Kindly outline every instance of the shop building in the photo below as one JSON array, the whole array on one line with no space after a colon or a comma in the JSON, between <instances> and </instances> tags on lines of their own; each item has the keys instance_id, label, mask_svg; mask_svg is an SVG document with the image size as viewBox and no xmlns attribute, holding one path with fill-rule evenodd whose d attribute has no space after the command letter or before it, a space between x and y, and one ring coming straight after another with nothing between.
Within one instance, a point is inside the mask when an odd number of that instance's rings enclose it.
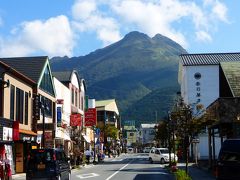
<instances>
[{"instance_id":1,"label":"shop building","mask_svg":"<svg viewBox=\"0 0 240 180\"><path fill-rule=\"evenodd\" d=\"M202 104L205 110L209 105L215 101L220 97L233 97L231 91L231 87L234 88L237 84L228 84L235 81L230 81L226 69L229 69L225 63L231 62L240 63L240 53L210 53L208 54L182 54L180 63L179 68L179 81L181 85L181 95L183 98L185 103L191 106L194 110L194 114L197 113L196 104ZM207 129L206 129L205 133L200 134L198 138L200 141L198 145L199 152L198 157L201 159L209 159L209 151L208 144L209 139ZM217 134L214 141L215 145L215 155L217 155L221 146L221 139ZM230 75L232 78L233 74Z\"/></svg>"},{"instance_id":2,"label":"shop building","mask_svg":"<svg viewBox=\"0 0 240 180\"><path fill-rule=\"evenodd\" d=\"M31 79L19 72L14 68L5 63L0 58L0 71L1 75L0 80L1 85L0 92L0 131L0 158L2 159L6 157L10 160L10 164L12 172L13 173L25 172L25 163L28 151L32 146L36 146L36 139L37 133L32 130L32 109L33 103L32 99L34 83Z\"/></svg>"},{"instance_id":3,"label":"shop building","mask_svg":"<svg viewBox=\"0 0 240 180\"><path fill-rule=\"evenodd\" d=\"M19 133L22 138L26 145L17 142L14 150L19 156L18 162L20 162L20 154L22 155L21 160L23 159L23 167L19 168L20 169L16 168L16 172L24 172L25 160L30 149L40 147L54 147L55 121L55 104L56 100L55 95L55 90L53 84L52 76L49 62L48 57L44 56L37 57L29 57L7 58L1 58L1 61L7 65L21 74L32 83L32 88L25 87L22 89L15 87L11 89L12 94L10 98L14 99L14 104L16 114L14 118L19 121ZM32 111L26 112L26 107L28 105L29 109L32 108ZM28 116L30 120L26 121L26 116ZM10 112L10 117L14 117L13 116ZM27 103L27 97L29 98ZM14 109L11 106L10 109ZM41 103L41 107L39 106Z\"/></svg>"},{"instance_id":4,"label":"shop building","mask_svg":"<svg viewBox=\"0 0 240 180\"><path fill-rule=\"evenodd\" d=\"M70 130L70 140L71 138L70 145L68 140L68 153L73 160L72 164L74 165L76 164L76 160L80 154L81 151L84 151L85 143L85 138L83 138L82 134L86 136L86 132L84 130L84 117L85 99L85 95L86 89L85 80L80 78L80 77L77 71L73 70L74 71L67 71L55 72L53 73L55 78L59 81L66 87L69 89L70 93L68 93L68 99L65 104L65 98L61 98L64 99L63 105L58 104L58 107L63 107L62 111L66 111L66 116L70 116L70 127L66 125L63 125L69 127L66 129Z\"/></svg>"}]
</instances>

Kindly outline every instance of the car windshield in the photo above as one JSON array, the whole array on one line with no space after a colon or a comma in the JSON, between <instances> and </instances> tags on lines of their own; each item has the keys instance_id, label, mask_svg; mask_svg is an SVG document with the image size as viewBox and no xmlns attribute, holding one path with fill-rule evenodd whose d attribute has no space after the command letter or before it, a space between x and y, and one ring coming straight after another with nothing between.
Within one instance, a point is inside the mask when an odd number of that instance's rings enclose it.
<instances>
[{"instance_id":1,"label":"car windshield","mask_svg":"<svg viewBox=\"0 0 240 180\"><path fill-rule=\"evenodd\" d=\"M161 154L165 154L169 153L168 149L162 149L160 150Z\"/></svg>"},{"instance_id":2,"label":"car windshield","mask_svg":"<svg viewBox=\"0 0 240 180\"><path fill-rule=\"evenodd\" d=\"M236 161L240 162L240 154L235 152L225 152L227 151L223 152L220 154L220 160L223 161Z\"/></svg>"}]
</instances>

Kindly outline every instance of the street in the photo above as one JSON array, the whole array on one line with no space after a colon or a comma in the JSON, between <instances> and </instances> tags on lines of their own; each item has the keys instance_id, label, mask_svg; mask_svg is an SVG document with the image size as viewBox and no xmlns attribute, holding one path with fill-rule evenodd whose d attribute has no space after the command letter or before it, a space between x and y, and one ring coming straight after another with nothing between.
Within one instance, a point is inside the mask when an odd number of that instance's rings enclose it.
<instances>
[{"instance_id":1,"label":"street","mask_svg":"<svg viewBox=\"0 0 240 180\"><path fill-rule=\"evenodd\" d=\"M150 180L158 179L165 180L163 179L169 180L174 179L172 175L168 173L166 169L164 169L164 165L157 163L153 164L149 163L148 158L148 154L123 154L118 157L114 158L106 158L105 162L100 164L94 165L91 164L80 168L81 169L76 169L72 170L71 180L75 180L84 179L91 180L95 179L100 180L111 180L109 179L118 180L141 180L152 179ZM14 179L22 180L26 177L22 175L21 177L14 177Z\"/></svg>"}]
</instances>

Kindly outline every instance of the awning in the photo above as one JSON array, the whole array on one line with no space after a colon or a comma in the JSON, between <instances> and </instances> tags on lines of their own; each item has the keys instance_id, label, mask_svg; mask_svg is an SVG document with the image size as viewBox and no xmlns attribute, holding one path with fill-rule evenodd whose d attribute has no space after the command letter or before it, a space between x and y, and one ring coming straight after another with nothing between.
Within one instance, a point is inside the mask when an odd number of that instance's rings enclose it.
<instances>
[{"instance_id":1,"label":"awning","mask_svg":"<svg viewBox=\"0 0 240 180\"><path fill-rule=\"evenodd\" d=\"M83 134L82 135L87 143L90 143L91 142L90 137L86 136L88 135Z\"/></svg>"},{"instance_id":2,"label":"awning","mask_svg":"<svg viewBox=\"0 0 240 180\"><path fill-rule=\"evenodd\" d=\"M37 133L34 132L29 130L19 129L19 133L27 134L30 135L37 136Z\"/></svg>"}]
</instances>

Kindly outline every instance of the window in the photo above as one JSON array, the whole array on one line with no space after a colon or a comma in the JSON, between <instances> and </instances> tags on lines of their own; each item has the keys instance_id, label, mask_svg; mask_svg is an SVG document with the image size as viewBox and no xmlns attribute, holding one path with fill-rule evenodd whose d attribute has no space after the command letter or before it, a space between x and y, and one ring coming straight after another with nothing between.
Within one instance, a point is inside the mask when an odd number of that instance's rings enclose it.
<instances>
[{"instance_id":1,"label":"window","mask_svg":"<svg viewBox=\"0 0 240 180\"><path fill-rule=\"evenodd\" d=\"M24 91L18 88L16 88L16 120L20 122L19 123L23 124L23 115L24 99Z\"/></svg>"},{"instance_id":2,"label":"window","mask_svg":"<svg viewBox=\"0 0 240 180\"><path fill-rule=\"evenodd\" d=\"M41 102L45 102L45 103L47 107L47 109L45 109L45 116L52 117L52 110L53 106L52 108L53 105L51 100L45 97L41 96ZM41 109L41 113L42 115L42 111Z\"/></svg>"},{"instance_id":3,"label":"window","mask_svg":"<svg viewBox=\"0 0 240 180\"><path fill-rule=\"evenodd\" d=\"M15 103L15 86L11 85L10 94L11 92L10 99L10 119L14 120L14 115L15 111L14 113L15 107L14 109Z\"/></svg>"},{"instance_id":4,"label":"window","mask_svg":"<svg viewBox=\"0 0 240 180\"><path fill-rule=\"evenodd\" d=\"M54 95L54 92L52 82L50 73L49 68L48 66L47 68L46 68L41 81L40 88L46 92L50 93L48 94Z\"/></svg>"},{"instance_id":5,"label":"window","mask_svg":"<svg viewBox=\"0 0 240 180\"><path fill-rule=\"evenodd\" d=\"M26 91L25 94L25 125L28 125L28 103L29 105L28 101L28 97L29 95Z\"/></svg>"},{"instance_id":6,"label":"window","mask_svg":"<svg viewBox=\"0 0 240 180\"><path fill-rule=\"evenodd\" d=\"M81 109L83 110L84 109L84 105L82 104L84 104L84 100L82 96L81 99Z\"/></svg>"},{"instance_id":7,"label":"window","mask_svg":"<svg viewBox=\"0 0 240 180\"><path fill-rule=\"evenodd\" d=\"M76 88L75 93L75 106L78 107L78 92Z\"/></svg>"},{"instance_id":8,"label":"window","mask_svg":"<svg viewBox=\"0 0 240 180\"><path fill-rule=\"evenodd\" d=\"M71 96L72 100L72 104L74 105L74 88L72 86L72 94L71 92L72 98Z\"/></svg>"}]
</instances>

